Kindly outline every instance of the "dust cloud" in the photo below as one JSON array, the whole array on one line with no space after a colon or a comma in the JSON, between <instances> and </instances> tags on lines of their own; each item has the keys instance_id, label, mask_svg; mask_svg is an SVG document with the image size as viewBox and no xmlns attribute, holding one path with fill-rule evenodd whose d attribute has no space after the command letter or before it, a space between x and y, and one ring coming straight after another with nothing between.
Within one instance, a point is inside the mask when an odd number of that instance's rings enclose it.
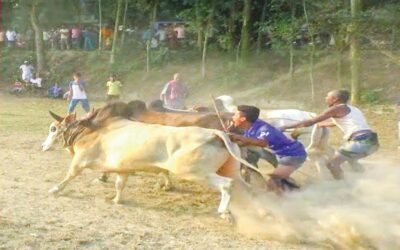
<instances>
[{"instance_id":1,"label":"dust cloud","mask_svg":"<svg viewBox=\"0 0 400 250\"><path fill-rule=\"evenodd\" d=\"M324 178L305 185L301 191L285 194L282 198L270 193L260 193L256 196L250 196L242 191L235 190L234 197L231 207L238 231L250 237L260 237L270 240L276 240L288 242L302 242L313 243L334 249L391 249L400 248L400 173L399 164L392 160L384 159L373 160L365 164L366 169L364 173L352 173L346 169L346 179L342 181L336 181Z\"/></svg>"}]
</instances>

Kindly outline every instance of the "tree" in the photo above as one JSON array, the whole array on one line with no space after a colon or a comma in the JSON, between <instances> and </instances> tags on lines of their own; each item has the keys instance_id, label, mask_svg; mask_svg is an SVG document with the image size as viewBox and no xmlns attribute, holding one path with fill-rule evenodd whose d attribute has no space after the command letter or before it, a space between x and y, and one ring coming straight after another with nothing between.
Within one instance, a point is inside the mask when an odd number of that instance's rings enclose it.
<instances>
[{"instance_id":1,"label":"tree","mask_svg":"<svg viewBox=\"0 0 400 250\"><path fill-rule=\"evenodd\" d=\"M46 69L45 56L45 52L43 46L43 33L40 25L38 19L38 10L42 4L42 1L38 0L34 1L33 2L31 8L30 16L32 27L34 31L35 37L35 46L36 56L37 70L37 74L43 75Z\"/></svg>"},{"instance_id":2,"label":"tree","mask_svg":"<svg viewBox=\"0 0 400 250\"><path fill-rule=\"evenodd\" d=\"M260 21L258 25L257 40L256 44L257 54L260 52L262 44L262 38L265 32L265 28L263 26L265 22L267 6L268 2L268 0L264 0L263 3L261 16Z\"/></svg>"},{"instance_id":3,"label":"tree","mask_svg":"<svg viewBox=\"0 0 400 250\"><path fill-rule=\"evenodd\" d=\"M149 37L146 43L146 72L149 72L150 70L151 50L151 44L154 34L154 24L156 20L157 15L157 11L158 5L159 4L158 0L152 0L148 2L151 12L150 17L149 28L150 34L149 32Z\"/></svg>"},{"instance_id":4,"label":"tree","mask_svg":"<svg viewBox=\"0 0 400 250\"><path fill-rule=\"evenodd\" d=\"M98 12L99 18L99 32L98 36L99 34L98 41L98 49L101 50L102 46L102 34L101 34L103 26L102 19L102 0L98 0L98 6L99 14Z\"/></svg>"},{"instance_id":5,"label":"tree","mask_svg":"<svg viewBox=\"0 0 400 250\"><path fill-rule=\"evenodd\" d=\"M208 42L209 34L213 26L213 23L215 12L217 1L212 1L211 4L211 6L207 20L207 25L204 36L204 41L202 49L202 60L201 73L203 78L205 78L206 74L206 68L205 70L206 62L206 54Z\"/></svg>"},{"instance_id":6,"label":"tree","mask_svg":"<svg viewBox=\"0 0 400 250\"><path fill-rule=\"evenodd\" d=\"M126 27L126 21L127 17L128 5L129 0L125 0L125 4L124 11L122 27L121 45L121 47L120 45L121 49L122 49L124 45L125 37L126 31L125 33Z\"/></svg>"},{"instance_id":7,"label":"tree","mask_svg":"<svg viewBox=\"0 0 400 250\"><path fill-rule=\"evenodd\" d=\"M352 22L349 27L350 43L350 57L351 69L350 67L351 73L351 99L352 103L356 104L360 102L360 90L359 73L360 57L359 53L358 34L357 35L358 29L358 20L361 10L361 0L351 0L351 12Z\"/></svg>"},{"instance_id":8,"label":"tree","mask_svg":"<svg viewBox=\"0 0 400 250\"><path fill-rule=\"evenodd\" d=\"M113 38L112 47L110 57L110 64L114 64L115 62L115 57L117 48L117 44L118 32L119 22L121 10L122 4L122 0L118 0L117 4L117 8L115 21Z\"/></svg>"},{"instance_id":9,"label":"tree","mask_svg":"<svg viewBox=\"0 0 400 250\"><path fill-rule=\"evenodd\" d=\"M243 17L241 33L241 42L240 40L241 46L241 57L244 61L248 60L250 47L250 21L251 7L252 1L250 0L243 0L244 4L243 13Z\"/></svg>"}]
</instances>

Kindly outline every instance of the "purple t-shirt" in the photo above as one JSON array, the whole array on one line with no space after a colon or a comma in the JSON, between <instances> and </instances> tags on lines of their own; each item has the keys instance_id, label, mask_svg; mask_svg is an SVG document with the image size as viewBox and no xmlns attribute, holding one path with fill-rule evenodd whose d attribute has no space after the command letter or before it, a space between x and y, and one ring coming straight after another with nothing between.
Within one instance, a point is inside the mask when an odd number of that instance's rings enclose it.
<instances>
[{"instance_id":1,"label":"purple t-shirt","mask_svg":"<svg viewBox=\"0 0 400 250\"><path fill-rule=\"evenodd\" d=\"M244 132L245 137L253 138L266 141L268 144L270 149L279 157L293 156L296 157L304 157L307 155L303 145L298 141L290 139L279 130L273 126L266 122L259 119L257 119L252 125L249 129Z\"/></svg>"}]
</instances>

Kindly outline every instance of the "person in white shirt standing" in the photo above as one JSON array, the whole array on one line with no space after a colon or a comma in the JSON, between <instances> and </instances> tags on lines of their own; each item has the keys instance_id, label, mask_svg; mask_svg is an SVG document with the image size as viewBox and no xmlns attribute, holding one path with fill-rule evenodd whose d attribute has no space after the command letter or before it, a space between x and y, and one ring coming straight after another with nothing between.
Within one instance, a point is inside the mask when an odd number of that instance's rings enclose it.
<instances>
[{"instance_id":1,"label":"person in white shirt standing","mask_svg":"<svg viewBox=\"0 0 400 250\"><path fill-rule=\"evenodd\" d=\"M15 45L15 43L17 35L15 31L13 30L8 29L6 32L7 46L10 47L14 47Z\"/></svg>"},{"instance_id":2,"label":"person in white shirt standing","mask_svg":"<svg viewBox=\"0 0 400 250\"><path fill-rule=\"evenodd\" d=\"M84 82L82 81L80 73L77 72L73 74L73 79L74 80L69 83L69 93L68 100L70 100L69 106L68 109L68 113L71 114L75 109L76 105L80 102L82 106L83 109L88 113L90 110L89 102L88 100Z\"/></svg>"},{"instance_id":3,"label":"person in white shirt standing","mask_svg":"<svg viewBox=\"0 0 400 250\"><path fill-rule=\"evenodd\" d=\"M25 62L18 68L20 68L22 72L22 77L21 75L22 80L26 83L29 83L33 76L34 67L27 61L23 61Z\"/></svg>"},{"instance_id":4,"label":"person in white shirt standing","mask_svg":"<svg viewBox=\"0 0 400 250\"><path fill-rule=\"evenodd\" d=\"M328 162L327 166L331 173L335 179L343 179L343 171L341 168L341 164L348 161L355 171L362 171L363 167L358 162L359 159L366 157L377 151L379 147L378 136L369 126L362 112L357 108L348 104L347 104L350 94L347 90L333 90L328 93L325 100L329 107L328 109L314 118L307 120L288 126L281 127L282 130L293 128L298 128L310 126L318 123L318 126L325 127L337 126L344 134L345 141L342 145L336 152L334 157Z\"/></svg>"}]
</instances>

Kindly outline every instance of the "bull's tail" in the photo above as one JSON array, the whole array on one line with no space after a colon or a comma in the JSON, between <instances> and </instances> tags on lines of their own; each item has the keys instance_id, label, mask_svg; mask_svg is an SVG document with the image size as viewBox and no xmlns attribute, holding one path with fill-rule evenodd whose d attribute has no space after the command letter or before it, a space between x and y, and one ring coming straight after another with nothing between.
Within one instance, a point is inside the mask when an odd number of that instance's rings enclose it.
<instances>
[{"instance_id":1,"label":"bull's tail","mask_svg":"<svg viewBox=\"0 0 400 250\"><path fill-rule=\"evenodd\" d=\"M233 142L230 140L228 136L225 132L216 130L215 133L224 143L225 146L232 157L247 167L261 175L265 181L265 177L264 176L259 169L248 162L246 160L235 154L232 147L233 146Z\"/></svg>"}]
</instances>

